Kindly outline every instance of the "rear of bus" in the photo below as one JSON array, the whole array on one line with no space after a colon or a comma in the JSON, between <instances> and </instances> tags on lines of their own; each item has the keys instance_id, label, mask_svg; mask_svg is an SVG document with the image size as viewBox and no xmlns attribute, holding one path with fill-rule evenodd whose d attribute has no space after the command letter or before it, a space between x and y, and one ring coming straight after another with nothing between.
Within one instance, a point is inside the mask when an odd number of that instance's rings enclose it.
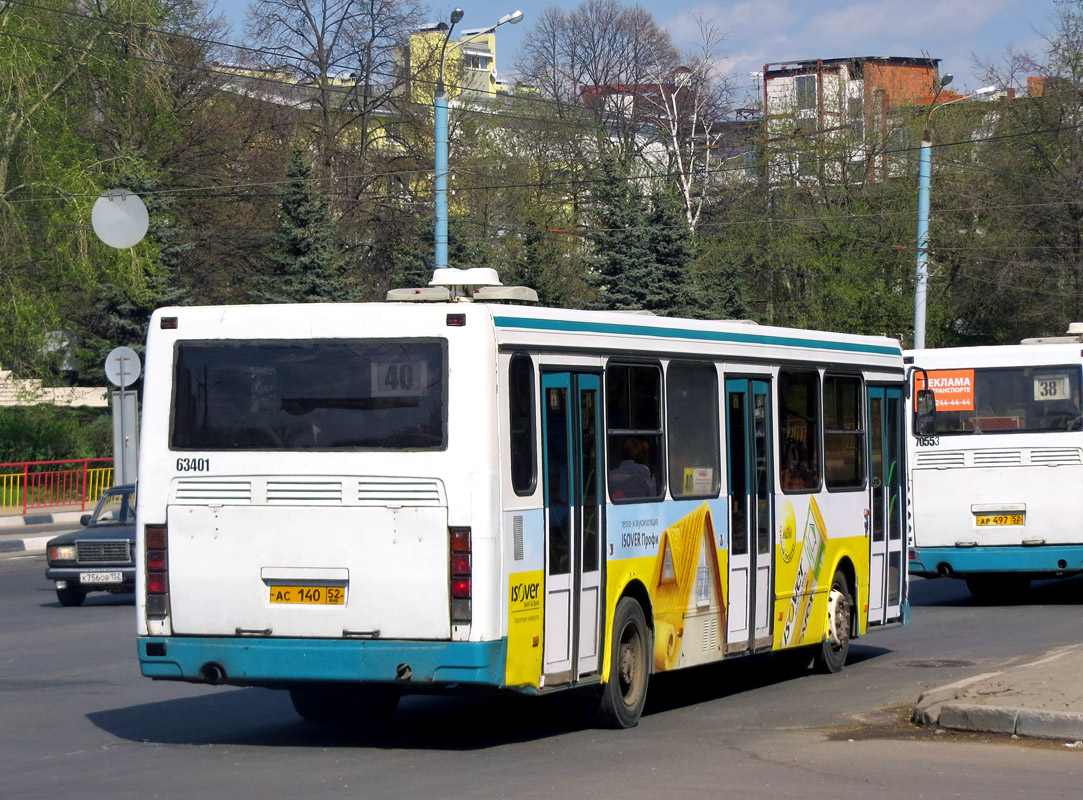
<instances>
[{"instance_id":1,"label":"rear of bus","mask_svg":"<svg viewBox=\"0 0 1083 800\"><path fill-rule=\"evenodd\" d=\"M1010 599L1033 579L1083 571L1083 491L1083 420L1080 413L1081 357L1080 344L996 346L909 351L916 389L927 385L935 392L936 430L912 431L910 456L912 517L910 573L922 577L948 576L966 579L970 591L979 597Z\"/></svg>"},{"instance_id":2,"label":"rear of bus","mask_svg":"<svg viewBox=\"0 0 1083 800\"><path fill-rule=\"evenodd\" d=\"M352 686L377 687L388 697L452 685L487 689L503 684L505 658L496 591L498 481L495 452L495 348L491 318L483 306L315 305L162 309L153 315L148 336L140 454L137 601L139 656L143 675L156 679L290 688L301 713L318 718Z\"/></svg>"}]
</instances>

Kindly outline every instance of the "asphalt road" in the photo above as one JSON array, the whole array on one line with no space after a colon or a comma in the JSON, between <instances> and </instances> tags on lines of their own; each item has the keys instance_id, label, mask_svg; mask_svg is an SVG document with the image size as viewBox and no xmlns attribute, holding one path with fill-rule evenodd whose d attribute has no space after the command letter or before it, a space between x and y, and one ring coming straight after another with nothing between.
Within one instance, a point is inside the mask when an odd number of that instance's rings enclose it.
<instances>
[{"instance_id":1,"label":"asphalt road","mask_svg":"<svg viewBox=\"0 0 1083 800\"><path fill-rule=\"evenodd\" d=\"M140 676L135 654L132 596L90 595L82 608L60 608L40 557L0 557L0 796L6 798L227 797L231 800L340 797L377 798L603 797L668 798L737 796L823 798L1078 797L1083 751L1058 744L952 734L911 727L903 719L921 691L1016 660L1030 658L1082 634L1083 578L1039 585L1023 604L978 605L959 582L914 581L911 625L875 631L855 643L847 669L838 676L799 674L784 659L747 659L655 678L642 723L627 732L586 728L573 697L512 701L422 698L406 699L388 726L332 732L299 720L283 692L152 682Z\"/></svg>"}]
</instances>

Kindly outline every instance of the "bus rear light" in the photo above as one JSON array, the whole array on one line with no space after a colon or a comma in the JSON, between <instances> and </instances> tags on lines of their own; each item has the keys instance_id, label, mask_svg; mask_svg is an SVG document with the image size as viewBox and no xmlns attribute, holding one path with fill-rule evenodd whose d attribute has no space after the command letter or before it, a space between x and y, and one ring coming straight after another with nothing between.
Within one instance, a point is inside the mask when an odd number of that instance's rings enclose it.
<instances>
[{"instance_id":1,"label":"bus rear light","mask_svg":"<svg viewBox=\"0 0 1083 800\"><path fill-rule=\"evenodd\" d=\"M145 525L145 543L147 548L164 549L166 546L166 527L163 525Z\"/></svg>"},{"instance_id":2,"label":"bus rear light","mask_svg":"<svg viewBox=\"0 0 1083 800\"><path fill-rule=\"evenodd\" d=\"M162 618L168 615L169 599L167 530L165 525L145 525L144 530L145 588L146 592L145 609L147 617Z\"/></svg>"},{"instance_id":3,"label":"bus rear light","mask_svg":"<svg viewBox=\"0 0 1083 800\"><path fill-rule=\"evenodd\" d=\"M152 549L148 548L146 555L146 564L148 575L159 572L165 573L167 567L166 562L166 551L163 549Z\"/></svg>"},{"instance_id":4,"label":"bus rear light","mask_svg":"<svg viewBox=\"0 0 1083 800\"><path fill-rule=\"evenodd\" d=\"M470 528L454 528L450 529L451 545L451 553L469 553L471 548L470 535Z\"/></svg>"},{"instance_id":5,"label":"bus rear light","mask_svg":"<svg viewBox=\"0 0 1083 800\"><path fill-rule=\"evenodd\" d=\"M449 528L451 617L452 624L470 624L472 616L472 579L471 528Z\"/></svg>"}]
</instances>

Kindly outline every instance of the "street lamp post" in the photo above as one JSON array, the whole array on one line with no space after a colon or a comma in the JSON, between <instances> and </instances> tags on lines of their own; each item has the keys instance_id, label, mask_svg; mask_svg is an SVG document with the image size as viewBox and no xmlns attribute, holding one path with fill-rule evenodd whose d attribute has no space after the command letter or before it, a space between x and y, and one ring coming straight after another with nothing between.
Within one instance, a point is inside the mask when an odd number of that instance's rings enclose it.
<instances>
[{"instance_id":1,"label":"street lamp post","mask_svg":"<svg viewBox=\"0 0 1083 800\"><path fill-rule=\"evenodd\" d=\"M465 16L462 8L455 8L450 15L450 25L447 29L441 51L438 78L434 95L435 201L435 221L434 266L438 269L448 267L448 214L447 193L448 173L449 99L444 80L447 52L452 49L491 32L504 23L516 24L523 19L523 12L518 10L513 13L504 15L497 23L449 47L450 36L455 26Z\"/></svg>"},{"instance_id":2,"label":"street lamp post","mask_svg":"<svg viewBox=\"0 0 1083 800\"><path fill-rule=\"evenodd\" d=\"M993 93L997 90L996 86L983 87L972 94L954 99L940 105L936 101L943 88L952 81L953 76L947 72L938 82L931 106L926 116L925 127L921 143L919 157L917 247L914 312L914 334L913 345L914 349L925 349L927 292L929 268L928 251L928 243L930 200L929 196L931 177L931 122L934 112L940 107L964 100Z\"/></svg>"}]
</instances>

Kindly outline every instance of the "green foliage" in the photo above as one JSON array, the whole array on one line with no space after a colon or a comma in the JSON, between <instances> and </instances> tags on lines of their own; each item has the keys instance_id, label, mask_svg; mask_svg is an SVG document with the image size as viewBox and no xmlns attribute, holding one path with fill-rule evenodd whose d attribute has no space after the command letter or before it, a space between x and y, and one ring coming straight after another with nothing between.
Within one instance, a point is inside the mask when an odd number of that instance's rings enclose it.
<instances>
[{"instance_id":1,"label":"green foliage","mask_svg":"<svg viewBox=\"0 0 1083 800\"><path fill-rule=\"evenodd\" d=\"M603 160L602 176L593 193L591 208L592 229L588 237L595 249L590 261L590 279L597 292L593 307L621 310L644 310L663 315L695 317L705 314L709 304L695 288L693 267L694 243L680 200L670 187L662 187L648 198L643 195L635 181L631 179L629 161L610 155Z\"/></svg>"},{"instance_id":2,"label":"green foliage","mask_svg":"<svg viewBox=\"0 0 1083 800\"><path fill-rule=\"evenodd\" d=\"M696 278L694 282L704 305L703 316L713 319L747 319L749 314L740 262L722 242L715 240L702 240L693 267Z\"/></svg>"},{"instance_id":3,"label":"green foliage","mask_svg":"<svg viewBox=\"0 0 1083 800\"><path fill-rule=\"evenodd\" d=\"M0 407L0 462L40 461L108 457L112 455L112 423L110 409L66 408L44 405Z\"/></svg>"},{"instance_id":4,"label":"green foliage","mask_svg":"<svg viewBox=\"0 0 1083 800\"><path fill-rule=\"evenodd\" d=\"M651 196L651 208L646 217L647 231L647 246L659 270L661 282L667 297L664 313L671 316L700 317L705 314L708 304L702 294L696 290L692 266L694 251L694 241L688 225L683 204L676 192L668 188L662 188Z\"/></svg>"},{"instance_id":5,"label":"green foliage","mask_svg":"<svg viewBox=\"0 0 1083 800\"><path fill-rule=\"evenodd\" d=\"M628 165L609 155L602 163L602 179L596 184L591 203L591 228L588 238L595 250L589 261L590 279L599 296L593 307L619 310L641 310L663 302L658 271L646 244L646 202L638 188L628 177Z\"/></svg>"},{"instance_id":6,"label":"green foliage","mask_svg":"<svg viewBox=\"0 0 1083 800\"><path fill-rule=\"evenodd\" d=\"M46 346L48 331L72 331L79 342L81 382L101 383L103 356L118 343L141 349L150 310L163 304L380 299L389 286L426 286L432 275L432 124L429 107L400 101L390 83L376 85L417 7L394 0L364 13L386 20L374 48L363 46L362 29L343 17L353 54L368 53L352 85L332 87L320 48L280 24L264 30L265 42L308 53L313 103L284 104L233 91L241 81L204 68L217 59L210 40L226 38L202 22L201 0L118 0L106 4L45 0L33 5L3 5L0 66L0 367L53 382L68 378ZM912 342L918 138L927 119L923 110L894 110L883 126L909 125L911 143L882 140L866 125L860 146L836 128L773 138L745 130L773 171L726 168L701 181L690 161L677 173L707 195L693 234L669 188L643 189L662 161L634 156L635 136L624 139L625 157L603 156L616 129L599 124L616 106L585 107L577 82L564 80L549 50L525 48L543 91L471 108L467 98L453 111L449 251L453 266L493 266L505 283L532 286L544 305L628 309L890 335ZM932 345L1006 342L1060 331L1083 316L1083 144L1077 127L1083 108L1083 2L1059 0L1045 57L1026 63L1027 72L1045 78L1042 95L950 104L935 115L927 340ZM91 205L103 189L128 187L142 196L151 214L151 233L135 248L118 252L98 242L89 227ZM636 60L598 61L620 65L621 74L599 75L595 83L641 84ZM613 9L636 24L623 33L657 33L647 14L618 4ZM562 14L544 16L572 43L584 29ZM709 154L705 139L688 133L683 144ZM613 38L590 43L603 57ZM681 145L658 141L672 159ZM671 52L662 35L656 52ZM774 166L789 161L797 175Z\"/></svg>"},{"instance_id":7,"label":"green foliage","mask_svg":"<svg viewBox=\"0 0 1083 800\"><path fill-rule=\"evenodd\" d=\"M351 294L345 274L343 260L334 239L334 223L328 198L322 193L302 150L297 146L292 151L286 174L287 183L282 191L275 248L270 254L268 270L257 279L253 300L264 303L329 302L350 300Z\"/></svg>"},{"instance_id":8,"label":"green foliage","mask_svg":"<svg viewBox=\"0 0 1083 800\"><path fill-rule=\"evenodd\" d=\"M548 216L550 210L539 207L526 210L523 222L525 229L516 240L519 246L512 255L511 262L502 272L502 280L509 285L520 285L536 289L540 305L555 307L582 307L589 299L592 293L583 278L585 271L578 245L578 238L567 229L572 226L567 217Z\"/></svg>"},{"instance_id":9,"label":"green foliage","mask_svg":"<svg viewBox=\"0 0 1083 800\"><path fill-rule=\"evenodd\" d=\"M148 196L162 185L161 167L149 168L177 146L181 134L173 82L178 67L169 61L176 51L156 29L174 20L191 19L191 1L125 0L105 6L88 6L68 0L50 0L42 7L10 6L3 17L5 31L18 34L0 39L0 222L0 259L5 265L2 292L16 324L0 335L0 364L52 382L58 378L55 361L42 346L46 332L61 329L75 332L83 347L83 379L101 379L101 358L117 341L140 346L148 311L169 295L168 275L161 258L168 248L168 220L162 213L167 201ZM152 233L139 246L120 252L98 242L88 226L93 200L106 188L130 188L145 197L152 216Z\"/></svg>"}]
</instances>

